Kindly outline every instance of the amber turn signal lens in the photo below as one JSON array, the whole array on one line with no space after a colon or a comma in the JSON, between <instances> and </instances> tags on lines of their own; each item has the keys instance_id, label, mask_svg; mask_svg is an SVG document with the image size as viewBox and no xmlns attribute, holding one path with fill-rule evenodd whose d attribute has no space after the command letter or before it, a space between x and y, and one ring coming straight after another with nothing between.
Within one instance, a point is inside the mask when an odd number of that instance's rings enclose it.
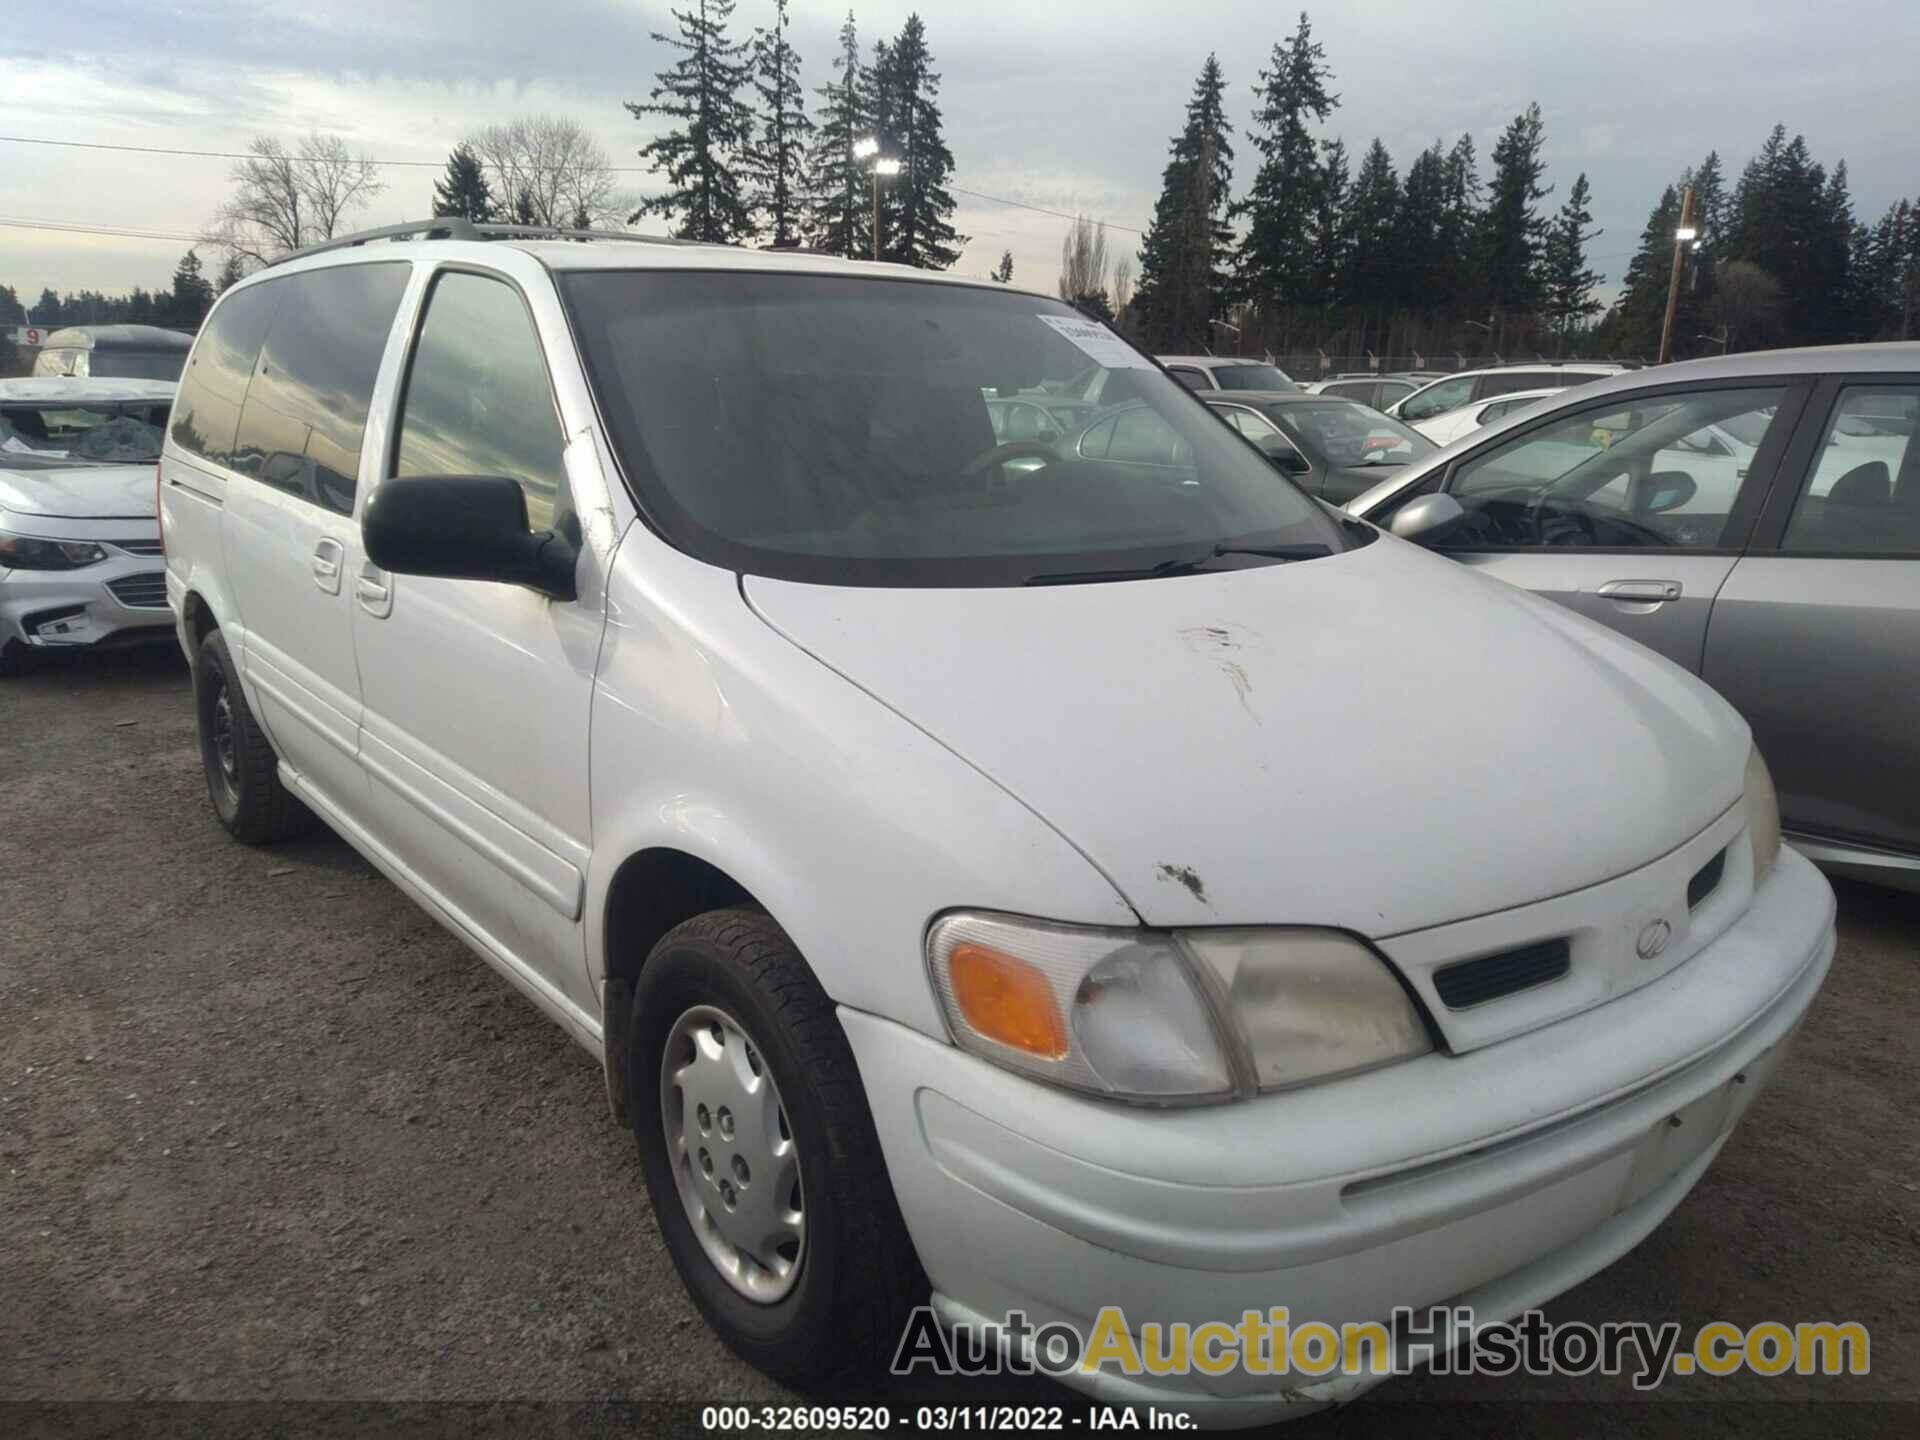
<instances>
[{"instance_id":1,"label":"amber turn signal lens","mask_svg":"<svg viewBox=\"0 0 1920 1440\"><path fill-rule=\"evenodd\" d=\"M1049 982L1037 968L1018 958L977 943L962 943L954 948L947 964L954 1001L970 1026L983 1037L1043 1059L1058 1060L1069 1055L1069 1040Z\"/></svg>"}]
</instances>

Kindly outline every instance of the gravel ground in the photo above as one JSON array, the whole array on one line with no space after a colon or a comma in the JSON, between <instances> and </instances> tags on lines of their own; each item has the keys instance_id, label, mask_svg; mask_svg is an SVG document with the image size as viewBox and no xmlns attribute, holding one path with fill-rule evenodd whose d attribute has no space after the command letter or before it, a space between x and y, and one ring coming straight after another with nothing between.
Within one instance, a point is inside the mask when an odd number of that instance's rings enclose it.
<instances>
[{"instance_id":1,"label":"gravel ground","mask_svg":"<svg viewBox=\"0 0 1920 1440\"><path fill-rule=\"evenodd\" d=\"M260 851L231 844L206 806L183 666L170 652L75 660L0 687L0 1292L0 1401L274 1401L221 1411L276 1430L333 1413L361 1431L401 1401L527 1402L538 1408L459 1412L466 1428L491 1413L518 1432L560 1415L562 1430L647 1424L693 1410L606 1410L606 1402L773 1402L793 1398L734 1359L697 1319L661 1246L630 1141L608 1123L597 1067L560 1032L330 834ZM1386 1384L1358 1406L1290 1428L1295 1436L1362 1432L1396 1420L1431 1434L1914 1432L1919 1427L1920 1123L1914 1103L1920 898L1842 885L1840 954L1790 1060L1702 1185L1640 1249L1550 1307L1552 1318L1665 1320L1859 1318L1874 1332L1870 1377L1671 1379L1651 1404L1619 1378L1467 1380L1421 1375ZM204 1412L121 1407L35 1413L32 1428L107 1430ZM936 1399L1068 1398L1039 1382L948 1387ZM286 1404L324 1400L374 1407L342 1412ZM896 1410L932 1392L891 1391Z\"/></svg>"}]
</instances>

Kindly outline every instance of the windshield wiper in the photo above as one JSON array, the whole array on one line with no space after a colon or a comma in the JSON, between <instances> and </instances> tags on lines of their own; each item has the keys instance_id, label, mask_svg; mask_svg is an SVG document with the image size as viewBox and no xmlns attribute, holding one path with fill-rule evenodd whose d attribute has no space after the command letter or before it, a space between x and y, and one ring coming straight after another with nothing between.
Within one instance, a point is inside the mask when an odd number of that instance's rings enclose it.
<instances>
[{"instance_id":1,"label":"windshield wiper","mask_svg":"<svg viewBox=\"0 0 1920 1440\"><path fill-rule=\"evenodd\" d=\"M1255 556L1283 561L1295 561L1325 557L1332 553L1332 548L1322 543L1279 545L1243 545L1220 542L1198 556L1177 557L1146 567L1128 567L1077 572L1044 573L1029 577L1023 584L1033 586L1147 579L1208 572L1210 560L1220 557L1240 555Z\"/></svg>"}]
</instances>

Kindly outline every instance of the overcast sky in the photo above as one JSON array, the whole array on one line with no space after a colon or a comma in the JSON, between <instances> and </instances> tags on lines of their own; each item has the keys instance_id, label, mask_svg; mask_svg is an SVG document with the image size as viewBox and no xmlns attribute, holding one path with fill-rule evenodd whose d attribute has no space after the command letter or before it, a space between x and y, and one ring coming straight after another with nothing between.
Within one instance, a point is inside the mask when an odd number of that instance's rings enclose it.
<instances>
[{"instance_id":1,"label":"overcast sky","mask_svg":"<svg viewBox=\"0 0 1920 1440\"><path fill-rule=\"evenodd\" d=\"M1715 146L1735 176L1777 120L1805 134L1820 161L1848 160L1858 215L1873 220L1899 195L1920 193L1911 57L1920 52L1920 5L1910 0L1670 0L1573 5L1525 0L1351 0L1309 9L1343 101L1327 127L1357 153L1378 134L1402 171L1421 147L1472 131L1485 164L1501 127L1531 99L1543 105L1553 206L1580 169L1589 173L1601 236L1589 262L1617 282L1660 187ZM440 161L465 130L518 112L560 111L590 126L622 165L652 133L619 103L643 97L670 53L647 33L673 25L661 0L17 0L0 32L0 135L231 151L258 135L334 131L377 159ZM1228 77L1237 139L1236 194L1251 180L1255 155L1243 136L1259 67L1294 26L1295 9L1258 0L861 1L855 8L864 44L895 31L912 8L926 19L960 188L1141 229L1149 218L1169 140L1206 52L1218 51ZM230 161L55 149L0 141L0 220L50 220L194 235L224 196ZM184 242L57 234L0 225L0 277L30 301L45 284L64 290L165 286ZM982 276L1010 248L1019 281L1051 288L1065 221L962 194L955 225L972 238L958 268ZM809 90L825 81L846 1L794 0L795 36ZM387 190L361 218L369 226L428 214L433 169L386 168ZM742 35L769 16L772 0L740 0L733 24ZM621 178L638 192L653 182L636 173Z\"/></svg>"}]
</instances>

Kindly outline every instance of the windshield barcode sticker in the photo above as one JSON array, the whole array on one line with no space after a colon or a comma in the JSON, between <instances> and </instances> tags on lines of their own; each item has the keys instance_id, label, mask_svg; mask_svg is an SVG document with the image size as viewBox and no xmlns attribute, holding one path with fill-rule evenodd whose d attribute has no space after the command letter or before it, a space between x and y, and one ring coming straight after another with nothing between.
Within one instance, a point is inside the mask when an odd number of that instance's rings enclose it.
<instances>
[{"instance_id":1,"label":"windshield barcode sticker","mask_svg":"<svg viewBox=\"0 0 1920 1440\"><path fill-rule=\"evenodd\" d=\"M1151 361L1128 345L1104 325L1094 320L1040 313L1037 318L1071 342L1091 359L1108 369L1129 368L1152 368Z\"/></svg>"}]
</instances>

